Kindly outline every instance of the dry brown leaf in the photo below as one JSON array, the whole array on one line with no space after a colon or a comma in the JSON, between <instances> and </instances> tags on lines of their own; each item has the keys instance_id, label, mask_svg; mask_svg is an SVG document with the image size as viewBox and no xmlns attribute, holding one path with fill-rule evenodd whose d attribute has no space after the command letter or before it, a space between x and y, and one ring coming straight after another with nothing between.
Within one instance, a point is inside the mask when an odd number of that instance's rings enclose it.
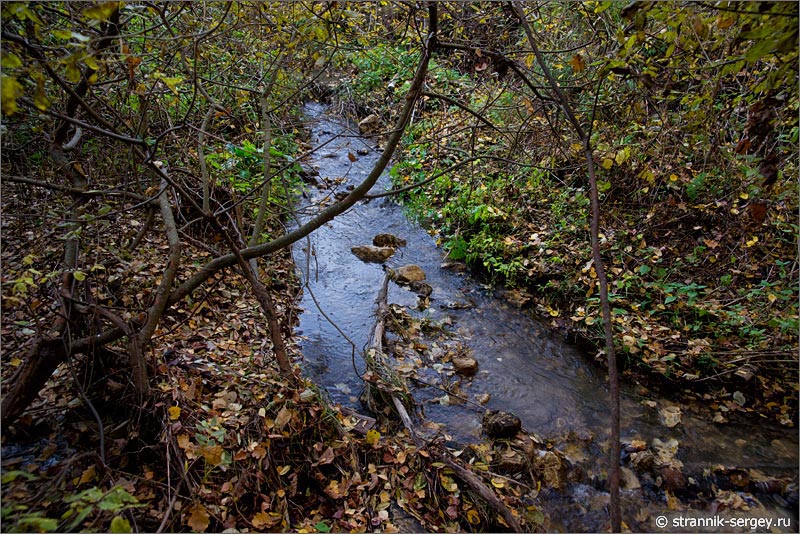
<instances>
[{"instance_id":1,"label":"dry brown leaf","mask_svg":"<svg viewBox=\"0 0 800 534\"><path fill-rule=\"evenodd\" d=\"M280 429L284 427L291 419L292 415L292 411L284 405L279 412L275 420L275 429Z\"/></svg>"},{"instance_id":2,"label":"dry brown leaf","mask_svg":"<svg viewBox=\"0 0 800 534\"><path fill-rule=\"evenodd\" d=\"M187 511L189 514L186 524L196 532L205 532L210 523L210 517L205 507L198 503L194 503Z\"/></svg>"}]
</instances>

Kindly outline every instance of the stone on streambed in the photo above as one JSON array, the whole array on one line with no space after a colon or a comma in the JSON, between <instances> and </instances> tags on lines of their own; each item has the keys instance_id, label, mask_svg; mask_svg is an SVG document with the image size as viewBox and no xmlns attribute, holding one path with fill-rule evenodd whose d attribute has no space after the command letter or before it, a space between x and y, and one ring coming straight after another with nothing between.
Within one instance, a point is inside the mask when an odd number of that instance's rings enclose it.
<instances>
[{"instance_id":1,"label":"stone on streambed","mask_svg":"<svg viewBox=\"0 0 800 534\"><path fill-rule=\"evenodd\" d=\"M395 248L391 247L380 247L369 245L363 245L361 246L355 246L351 248L351 252L364 262L373 263L383 263L389 259L395 252Z\"/></svg>"},{"instance_id":2,"label":"stone on streambed","mask_svg":"<svg viewBox=\"0 0 800 534\"><path fill-rule=\"evenodd\" d=\"M525 471L528 466L528 460L522 452L514 449L507 449L499 457L497 466L500 473L511 475Z\"/></svg>"},{"instance_id":3,"label":"stone on streambed","mask_svg":"<svg viewBox=\"0 0 800 534\"><path fill-rule=\"evenodd\" d=\"M516 415L500 411L488 410L484 415L482 423L484 431L490 438L509 438L514 436L521 430L521 420Z\"/></svg>"},{"instance_id":4,"label":"stone on streambed","mask_svg":"<svg viewBox=\"0 0 800 534\"><path fill-rule=\"evenodd\" d=\"M377 235L373 239L373 245L381 247L391 246L392 247L404 247L407 245L407 241L392 234L386 233L382 233Z\"/></svg>"},{"instance_id":5,"label":"stone on streambed","mask_svg":"<svg viewBox=\"0 0 800 534\"><path fill-rule=\"evenodd\" d=\"M408 264L389 271L390 278L398 284L405 285L415 282L420 282L426 279L425 272L418 265L412 264Z\"/></svg>"},{"instance_id":6,"label":"stone on streambed","mask_svg":"<svg viewBox=\"0 0 800 534\"><path fill-rule=\"evenodd\" d=\"M428 297L432 294L433 290L432 286L424 282L411 282L409 285L409 289L418 295L424 297Z\"/></svg>"},{"instance_id":7,"label":"stone on streambed","mask_svg":"<svg viewBox=\"0 0 800 534\"><path fill-rule=\"evenodd\" d=\"M375 114L371 114L360 121L358 125L360 133L365 134L374 133L380 129L381 125L381 121L379 116Z\"/></svg>"},{"instance_id":8,"label":"stone on streambed","mask_svg":"<svg viewBox=\"0 0 800 534\"><path fill-rule=\"evenodd\" d=\"M446 261L440 264L440 269L449 270L458 273L462 273L466 271L466 264L462 262L458 261Z\"/></svg>"},{"instance_id":9,"label":"stone on streambed","mask_svg":"<svg viewBox=\"0 0 800 534\"><path fill-rule=\"evenodd\" d=\"M462 375L471 376L478 372L478 362L473 358L466 356L454 356L452 359L453 366L456 372Z\"/></svg>"}]
</instances>

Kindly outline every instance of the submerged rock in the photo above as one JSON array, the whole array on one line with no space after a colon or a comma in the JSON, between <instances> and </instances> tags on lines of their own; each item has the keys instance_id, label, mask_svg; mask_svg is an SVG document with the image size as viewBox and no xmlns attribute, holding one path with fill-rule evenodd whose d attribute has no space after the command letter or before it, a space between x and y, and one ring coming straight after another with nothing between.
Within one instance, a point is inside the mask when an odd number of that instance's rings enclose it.
<instances>
[{"instance_id":1,"label":"submerged rock","mask_svg":"<svg viewBox=\"0 0 800 534\"><path fill-rule=\"evenodd\" d=\"M446 270L450 270L454 272L463 272L466 270L466 266L463 262L453 261L445 261L439 267Z\"/></svg>"},{"instance_id":2,"label":"submerged rock","mask_svg":"<svg viewBox=\"0 0 800 534\"><path fill-rule=\"evenodd\" d=\"M500 411L488 410L484 415L482 423L484 431L490 438L507 438L515 436L521 430L521 420L516 415Z\"/></svg>"},{"instance_id":3,"label":"submerged rock","mask_svg":"<svg viewBox=\"0 0 800 534\"><path fill-rule=\"evenodd\" d=\"M420 296L424 297L428 297L432 294L433 288L428 284L424 282L411 282L408 287L414 292Z\"/></svg>"},{"instance_id":4,"label":"submerged rock","mask_svg":"<svg viewBox=\"0 0 800 534\"><path fill-rule=\"evenodd\" d=\"M373 133L380 129L381 125L381 121L379 116L375 114L371 114L363 119L358 123L359 130L362 134Z\"/></svg>"},{"instance_id":5,"label":"submerged rock","mask_svg":"<svg viewBox=\"0 0 800 534\"><path fill-rule=\"evenodd\" d=\"M355 246L351 248L351 252L364 262L377 263L382 263L386 261L395 253L395 249L392 247L378 247L370 245L363 245L361 246Z\"/></svg>"},{"instance_id":6,"label":"submerged rock","mask_svg":"<svg viewBox=\"0 0 800 534\"><path fill-rule=\"evenodd\" d=\"M390 278L399 284L409 284L412 282L419 282L425 280L426 278L425 272L417 265L413 264L409 264L397 268L390 271Z\"/></svg>"},{"instance_id":7,"label":"submerged rock","mask_svg":"<svg viewBox=\"0 0 800 534\"><path fill-rule=\"evenodd\" d=\"M664 466L659 469L659 473L662 480L662 488L671 491L677 491L685 489L687 484L687 481L682 471L675 467L671 466Z\"/></svg>"},{"instance_id":8,"label":"submerged rock","mask_svg":"<svg viewBox=\"0 0 800 534\"><path fill-rule=\"evenodd\" d=\"M406 240L398 237L392 234L386 233L376 235L373 239L373 245L378 246L405 247L407 244Z\"/></svg>"},{"instance_id":9,"label":"submerged rock","mask_svg":"<svg viewBox=\"0 0 800 534\"><path fill-rule=\"evenodd\" d=\"M634 471L629 468L625 467L620 467L620 473L621 477L620 484L621 488L627 490L633 490L641 488L641 484L639 480Z\"/></svg>"},{"instance_id":10,"label":"submerged rock","mask_svg":"<svg viewBox=\"0 0 800 534\"><path fill-rule=\"evenodd\" d=\"M516 308L521 308L531 300L531 295L523 290L507 290L504 295L505 299Z\"/></svg>"},{"instance_id":11,"label":"submerged rock","mask_svg":"<svg viewBox=\"0 0 800 534\"><path fill-rule=\"evenodd\" d=\"M455 356L451 359L456 372L463 375L471 376L478 372L478 362L473 358L466 356Z\"/></svg>"},{"instance_id":12,"label":"submerged rock","mask_svg":"<svg viewBox=\"0 0 800 534\"><path fill-rule=\"evenodd\" d=\"M510 474L518 473L524 471L528 466L528 460L522 452L512 449L507 449L498 457L498 469L501 473Z\"/></svg>"}]
</instances>

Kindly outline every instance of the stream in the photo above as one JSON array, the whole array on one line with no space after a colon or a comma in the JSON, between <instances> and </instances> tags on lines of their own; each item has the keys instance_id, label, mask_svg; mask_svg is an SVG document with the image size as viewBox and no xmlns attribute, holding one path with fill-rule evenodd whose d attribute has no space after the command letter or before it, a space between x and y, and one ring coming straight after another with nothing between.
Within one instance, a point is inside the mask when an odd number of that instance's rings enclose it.
<instances>
[{"instance_id":1,"label":"stream","mask_svg":"<svg viewBox=\"0 0 800 534\"><path fill-rule=\"evenodd\" d=\"M374 235L388 232L408 241L387 263L390 268L415 263L424 270L433 289L428 309L409 312L445 324L462 339L481 369L473 378L461 380L461 393L472 400L490 395L485 407L517 414L527 431L562 444L567 455L586 465L587 482L573 484L565 492L540 495L542 507L549 520L546 530L593 531L604 527L606 494L600 485L588 481L604 479L610 410L605 373L584 353L495 294L469 275L441 268L443 253L424 229L409 220L402 207L388 197L361 202L295 245L292 251L303 282L307 282L298 328L307 376L326 389L333 402L364 412L358 400L364 363L356 350L364 349L374 320L374 300L384 274L381 265L361 262L350 250L351 246L371 244ZM683 406L681 423L669 428L661 420L659 409L677 405L664 398L643 397L639 388L622 385L622 442L677 439L679 457L688 476L718 464L752 470L771 476L798 479L798 431L756 421L716 425L702 407ZM319 172L320 187L309 187L297 208L302 222L368 175L380 153L374 141L358 135L358 128L332 115L324 105L312 102L305 105L312 147L322 146L305 164ZM443 391L428 387L414 387L415 398L423 405L426 418L440 424L452 439L463 444L480 441L482 410L474 405L442 403ZM632 528L656 531L650 518L667 510L667 504L655 498L645 499L643 488L623 492L623 516ZM797 526L797 506L780 497L761 501L775 517L790 516ZM391 283L388 302L414 309L417 302L416 294ZM389 178L385 172L371 192L376 193L389 189ZM637 513L643 518L638 525L631 524Z\"/></svg>"}]
</instances>

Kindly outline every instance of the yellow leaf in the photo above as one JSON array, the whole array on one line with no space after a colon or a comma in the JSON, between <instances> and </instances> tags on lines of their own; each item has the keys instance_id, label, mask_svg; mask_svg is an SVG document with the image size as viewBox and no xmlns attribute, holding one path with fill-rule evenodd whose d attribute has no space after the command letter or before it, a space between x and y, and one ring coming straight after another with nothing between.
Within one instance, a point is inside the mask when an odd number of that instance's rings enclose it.
<instances>
[{"instance_id":1,"label":"yellow leaf","mask_svg":"<svg viewBox=\"0 0 800 534\"><path fill-rule=\"evenodd\" d=\"M80 479L79 484L82 484L90 482L96 477L96 473L95 466L91 466L84 470Z\"/></svg>"},{"instance_id":2,"label":"yellow leaf","mask_svg":"<svg viewBox=\"0 0 800 534\"><path fill-rule=\"evenodd\" d=\"M674 174L672 174L669 176L669 180L674 182L678 180L678 176Z\"/></svg>"},{"instance_id":3,"label":"yellow leaf","mask_svg":"<svg viewBox=\"0 0 800 534\"><path fill-rule=\"evenodd\" d=\"M223 448L218 445L213 446L206 446L200 447L199 451L207 463L213 466L218 466L222 462L222 458Z\"/></svg>"},{"instance_id":4,"label":"yellow leaf","mask_svg":"<svg viewBox=\"0 0 800 534\"><path fill-rule=\"evenodd\" d=\"M291 466L287 465L283 466L278 469L278 473L281 477L282 476L286 474L291 470Z\"/></svg>"},{"instance_id":5,"label":"yellow leaf","mask_svg":"<svg viewBox=\"0 0 800 534\"><path fill-rule=\"evenodd\" d=\"M366 443L374 447L378 445L381 435L379 432L371 428L366 434L365 439Z\"/></svg>"},{"instance_id":6,"label":"yellow leaf","mask_svg":"<svg viewBox=\"0 0 800 534\"><path fill-rule=\"evenodd\" d=\"M480 517L478 513L475 509L471 509L467 511L466 516L469 523L475 525L480 523Z\"/></svg>"},{"instance_id":7,"label":"yellow leaf","mask_svg":"<svg viewBox=\"0 0 800 534\"><path fill-rule=\"evenodd\" d=\"M258 512L253 518L252 523L253 527L260 530L264 527L269 526L272 522L270 517L264 512Z\"/></svg>"},{"instance_id":8,"label":"yellow leaf","mask_svg":"<svg viewBox=\"0 0 800 534\"><path fill-rule=\"evenodd\" d=\"M100 22L107 20L118 8L120 2L114 1L110 2L103 2L82 11L84 18Z\"/></svg>"},{"instance_id":9,"label":"yellow leaf","mask_svg":"<svg viewBox=\"0 0 800 534\"><path fill-rule=\"evenodd\" d=\"M10 366L17 367L22 364L22 360L16 357L13 357L9 363Z\"/></svg>"},{"instance_id":10,"label":"yellow leaf","mask_svg":"<svg viewBox=\"0 0 800 534\"><path fill-rule=\"evenodd\" d=\"M745 192L741 192L739 196L740 199L746 200L749 198L749 194Z\"/></svg>"},{"instance_id":11,"label":"yellow leaf","mask_svg":"<svg viewBox=\"0 0 800 534\"><path fill-rule=\"evenodd\" d=\"M601 165L604 169L609 170L613 166L614 162L611 158L606 158L602 161Z\"/></svg>"},{"instance_id":12,"label":"yellow leaf","mask_svg":"<svg viewBox=\"0 0 800 534\"><path fill-rule=\"evenodd\" d=\"M181 77L161 77L161 79L164 83L175 95L180 95L177 89L177 85L184 79Z\"/></svg>"},{"instance_id":13,"label":"yellow leaf","mask_svg":"<svg viewBox=\"0 0 800 534\"><path fill-rule=\"evenodd\" d=\"M770 303L776 302L777 298L774 294L770 293L769 293L767 297Z\"/></svg>"},{"instance_id":14,"label":"yellow leaf","mask_svg":"<svg viewBox=\"0 0 800 534\"><path fill-rule=\"evenodd\" d=\"M32 78L36 79L37 85L36 90L34 94L34 104L39 110L44 111L48 109L50 105L50 103L46 95L45 88L45 82L44 77L41 73L37 73L38 75L31 74Z\"/></svg>"},{"instance_id":15,"label":"yellow leaf","mask_svg":"<svg viewBox=\"0 0 800 534\"><path fill-rule=\"evenodd\" d=\"M179 419L181 412L181 411L180 407L176 406L172 406L168 408L168 411L170 420L175 420Z\"/></svg>"},{"instance_id":16,"label":"yellow leaf","mask_svg":"<svg viewBox=\"0 0 800 534\"><path fill-rule=\"evenodd\" d=\"M205 507L200 504L195 504L187 510L188 516L186 524L194 531L203 532L208 528L210 521L210 517Z\"/></svg>"},{"instance_id":17,"label":"yellow leaf","mask_svg":"<svg viewBox=\"0 0 800 534\"><path fill-rule=\"evenodd\" d=\"M15 77L5 76L5 74L2 78L0 94L0 103L3 113L7 115L11 115L18 111L17 99L24 94L24 87L19 83Z\"/></svg>"},{"instance_id":18,"label":"yellow leaf","mask_svg":"<svg viewBox=\"0 0 800 534\"><path fill-rule=\"evenodd\" d=\"M494 477L496 478L492 478L491 483L494 487L500 489L505 487L505 483L502 479L498 478Z\"/></svg>"},{"instance_id":19,"label":"yellow leaf","mask_svg":"<svg viewBox=\"0 0 800 534\"><path fill-rule=\"evenodd\" d=\"M569 63L572 68L575 72L580 72L585 70L586 66L584 61L580 54L578 54L573 56Z\"/></svg>"},{"instance_id":20,"label":"yellow leaf","mask_svg":"<svg viewBox=\"0 0 800 534\"><path fill-rule=\"evenodd\" d=\"M535 55L533 54L527 54L525 58L525 64L527 68L531 68L535 62L536 60Z\"/></svg>"},{"instance_id":21,"label":"yellow leaf","mask_svg":"<svg viewBox=\"0 0 800 534\"><path fill-rule=\"evenodd\" d=\"M758 236L752 236L746 243L746 247L751 247L755 245L759 240Z\"/></svg>"},{"instance_id":22,"label":"yellow leaf","mask_svg":"<svg viewBox=\"0 0 800 534\"><path fill-rule=\"evenodd\" d=\"M728 28L734 24L735 20L733 16L728 17L724 17L721 13L717 19L717 25L719 29L723 30Z\"/></svg>"}]
</instances>

